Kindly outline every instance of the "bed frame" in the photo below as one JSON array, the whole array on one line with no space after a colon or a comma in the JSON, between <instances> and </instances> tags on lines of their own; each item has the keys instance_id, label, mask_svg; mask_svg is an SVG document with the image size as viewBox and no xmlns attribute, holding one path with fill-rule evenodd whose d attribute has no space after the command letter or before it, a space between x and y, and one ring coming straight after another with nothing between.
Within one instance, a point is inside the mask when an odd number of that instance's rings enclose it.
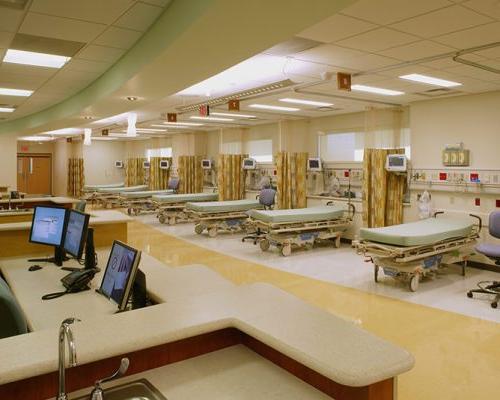
<instances>
[{"instance_id":1,"label":"bed frame","mask_svg":"<svg viewBox=\"0 0 500 400\"><path fill-rule=\"evenodd\" d=\"M195 233L201 234L207 229L209 237L216 237L219 232L238 232L246 229L248 220L248 214L244 211L220 212L200 212L192 210L186 210L185 212L188 217L196 222L194 229Z\"/></svg>"}]
</instances>

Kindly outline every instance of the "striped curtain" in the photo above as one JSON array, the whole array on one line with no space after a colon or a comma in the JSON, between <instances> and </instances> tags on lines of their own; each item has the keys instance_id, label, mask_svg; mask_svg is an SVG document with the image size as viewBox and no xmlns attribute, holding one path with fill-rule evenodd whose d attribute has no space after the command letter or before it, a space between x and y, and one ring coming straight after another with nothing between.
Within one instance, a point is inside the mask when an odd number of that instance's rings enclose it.
<instances>
[{"instance_id":1,"label":"striped curtain","mask_svg":"<svg viewBox=\"0 0 500 400\"><path fill-rule=\"evenodd\" d=\"M380 227L398 224L401 224L403 219L403 198L406 180L406 176L387 172L385 169L386 158L388 154L404 154L405 149L364 149L363 176L363 224L367 227Z\"/></svg>"},{"instance_id":2,"label":"striped curtain","mask_svg":"<svg viewBox=\"0 0 500 400\"><path fill-rule=\"evenodd\" d=\"M218 158L218 185L219 199L220 201L229 200L239 200L244 198L245 194L245 183L246 171L242 169L242 162L246 155L236 154L220 154Z\"/></svg>"},{"instance_id":3,"label":"striped curtain","mask_svg":"<svg viewBox=\"0 0 500 400\"><path fill-rule=\"evenodd\" d=\"M172 158L158 157L151 157L150 161L149 180L149 186L150 190L162 190L167 189L170 175L170 169L160 169L160 161L165 160L169 161L169 165L172 166Z\"/></svg>"},{"instance_id":4,"label":"striped curtain","mask_svg":"<svg viewBox=\"0 0 500 400\"><path fill-rule=\"evenodd\" d=\"M199 193L203 192L203 169L201 168L201 164L202 156L180 156L178 160L178 173L180 181L179 193Z\"/></svg>"},{"instance_id":5,"label":"striped curtain","mask_svg":"<svg viewBox=\"0 0 500 400\"><path fill-rule=\"evenodd\" d=\"M147 159L139 157L140 158L131 158L127 159L126 164L126 186L144 185L145 180L145 174L143 166L143 162Z\"/></svg>"},{"instance_id":6,"label":"striped curtain","mask_svg":"<svg viewBox=\"0 0 500 400\"><path fill-rule=\"evenodd\" d=\"M280 209L303 208L307 206L306 179L308 153L303 152L299 153L279 152L276 157L277 169L277 187L278 205Z\"/></svg>"},{"instance_id":7,"label":"striped curtain","mask_svg":"<svg viewBox=\"0 0 500 400\"><path fill-rule=\"evenodd\" d=\"M68 168L67 191L68 195L74 197L78 197L82 194L82 190L85 183L84 168L84 162L83 158L68 158Z\"/></svg>"}]
</instances>

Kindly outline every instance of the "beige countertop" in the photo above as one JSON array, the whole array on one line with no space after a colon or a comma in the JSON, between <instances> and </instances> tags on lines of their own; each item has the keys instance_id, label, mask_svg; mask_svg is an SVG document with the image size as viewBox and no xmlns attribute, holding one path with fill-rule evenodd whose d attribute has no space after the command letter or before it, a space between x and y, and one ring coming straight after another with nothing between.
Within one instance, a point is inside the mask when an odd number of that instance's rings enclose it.
<instances>
[{"instance_id":1,"label":"beige countertop","mask_svg":"<svg viewBox=\"0 0 500 400\"><path fill-rule=\"evenodd\" d=\"M49 201L55 204L63 204L72 203L76 204L80 201L77 199L66 197L55 197L47 196L45 197L27 197L20 199L0 199L0 203L9 203L13 204L22 203L27 203L38 202Z\"/></svg>"},{"instance_id":2,"label":"beige countertop","mask_svg":"<svg viewBox=\"0 0 500 400\"><path fill-rule=\"evenodd\" d=\"M32 215L33 213L33 209L20 209L18 210L12 210L4 211L0 211L0 217L5 216L11 216L28 215Z\"/></svg>"},{"instance_id":3,"label":"beige countertop","mask_svg":"<svg viewBox=\"0 0 500 400\"><path fill-rule=\"evenodd\" d=\"M121 212L114 210L93 210L89 212L91 216L89 224L91 226L105 224L124 223L132 221L133 219ZM27 221L25 222L16 222L10 223L0 224L0 231L21 230L29 230L31 227L31 221Z\"/></svg>"}]
</instances>

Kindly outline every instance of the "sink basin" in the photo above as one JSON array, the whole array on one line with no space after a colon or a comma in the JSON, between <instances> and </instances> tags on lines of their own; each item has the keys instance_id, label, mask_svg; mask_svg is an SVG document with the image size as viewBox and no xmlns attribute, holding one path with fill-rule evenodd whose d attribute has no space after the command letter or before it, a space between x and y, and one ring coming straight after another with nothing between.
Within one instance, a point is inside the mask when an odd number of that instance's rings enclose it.
<instances>
[{"instance_id":1,"label":"sink basin","mask_svg":"<svg viewBox=\"0 0 500 400\"><path fill-rule=\"evenodd\" d=\"M167 400L147 379L141 379L120 385L108 388L103 391L104 397L105 400ZM89 393L88 395L80 397L75 400L87 400L91 397Z\"/></svg>"}]
</instances>

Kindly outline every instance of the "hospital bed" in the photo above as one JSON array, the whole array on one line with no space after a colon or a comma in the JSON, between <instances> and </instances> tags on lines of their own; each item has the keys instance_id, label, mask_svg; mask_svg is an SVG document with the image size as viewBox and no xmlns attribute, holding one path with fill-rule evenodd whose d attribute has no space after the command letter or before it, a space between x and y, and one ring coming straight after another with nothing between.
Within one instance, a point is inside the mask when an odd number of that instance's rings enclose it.
<instances>
[{"instance_id":1,"label":"hospital bed","mask_svg":"<svg viewBox=\"0 0 500 400\"><path fill-rule=\"evenodd\" d=\"M127 208L127 212L130 216L131 214L138 215L143 212L152 212L156 211L156 206L152 199L153 197L158 195L165 196L173 195L174 190L168 189L163 190L155 190L120 192L119 195L119 202L121 207Z\"/></svg>"},{"instance_id":2,"label":"hospital bed","mask_svg":"<svg viewBox=\"0 0 500 400\"><path fill-rule=\"evenodd\" d=\"M89 185L85 185L83 188L83 194L82 199L90 201L93 201L97 194L99 190L103 189L116 188L124 187L126 185L122 182L118 183L104 184Z\"/></svg>"},{"instance_id":3,"label":"hospital bed","mask_svg":"<svg viewBox=\"0 0 500 400\"><path fill-rule=\"evenodd\" d=\"M148 185L137 185L135 186L122 187L114 188L101 188L96 191L96 197L95 195L94 200L97 204L101 204L103 208L110 208L118 206L121 206L121 201L120 194L127 192L135 192L144 191L148 189Z\"/></svg>"},{"instance_id":4,"label":"hospital bed","mask_svg":"<svg viewBox=\"0 0 500 400\"><path fill-rule=\"evenodd\" d=\"M263 232L264 236L259 242L261 250L266 251L273 245L280 249L281 255L286 256L291 254L293 247L301 247L312 248L315 242L324 241L333 241L334 246L339 248L341 236L347 229L353 218L355 211L354 205L349 203L349 210L329 203L329 205L306 208L279 210L248 210L249 220L248 225Z\"/></svg>"},{"instance_id":5,"label":"hospital bed","mask_svg":"<svg viewBox=\"0 0 500 400\"><path fill-rule=\"evenodd\" d=\"M254 209L259 209L263 208L262 204L257 200L232 200L230 201L198 202L190 202L186 203L186 211L196 224L194 229L197 234L201 234L207 229L209 237L215 237L218 232L236 232L245 229L245 225L248 218L247 211Z\"/></svg>"},{"instance_id":6,"label":"hospital bed","mask_svg":"<svg viewBox=\"0 0 500 400\"><path fill-rule=\"evenodd\" d=\"M439 268L445 264L462 262L462 274L464 276L468 258L474 254L473 246L478 238L482 226L481 219L477 216L470 214L471 217L475 218L479 221L476 225L473 219L466 217L458 217L438 216L444 212L436 212L434 217L415 222L379 228L360 228L359 240L353 241L353 245L359 253L369 257L374 266L374 281L378 282L380 268L386 275L408 282L410 290L414 292L418 290L419 283L425 276L435 274Z\"/></svg>"},{"instance_id":7,"label":"hospital bed","mask_svg":"<svg viewBox=\"0 0 500 400\"><path fill-rule=\"evenodd\" d=\"M186 212L186 203L191 202L200 202L215 201L219 198L217 193L192 193L188 194L157 195L152 196L152 201L157 212L158 221L163 224L168 222L171 226L179 222L191 221L190 212Z\"/></svg>"}]
</instances>

